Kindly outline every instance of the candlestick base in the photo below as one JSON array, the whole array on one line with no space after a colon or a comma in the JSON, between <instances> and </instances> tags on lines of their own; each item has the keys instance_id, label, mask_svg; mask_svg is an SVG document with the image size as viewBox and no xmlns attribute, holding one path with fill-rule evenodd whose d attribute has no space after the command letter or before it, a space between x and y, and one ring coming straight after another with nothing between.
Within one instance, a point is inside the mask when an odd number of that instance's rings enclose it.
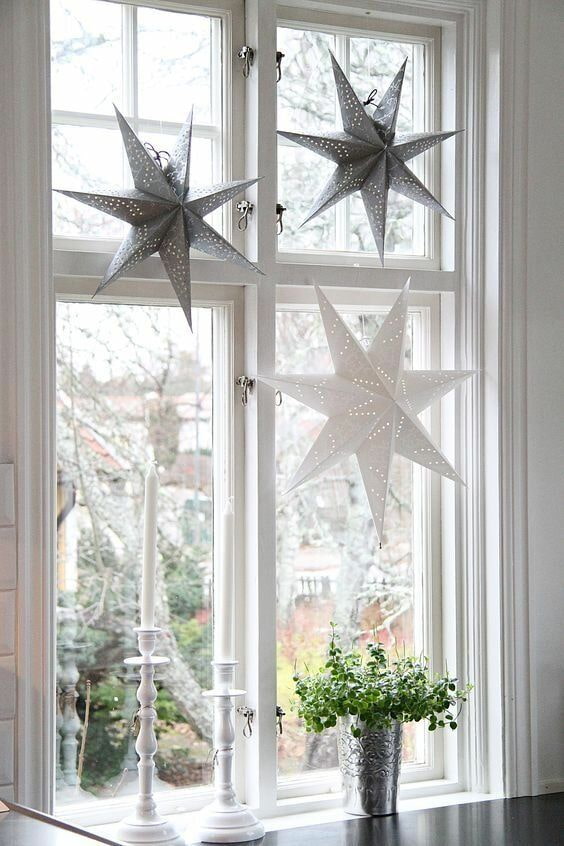
<instances>
[{"instance_id":1,"label":"candlestick base","mask_svg":"<svg viewBox=\"0 0 564 846\"><path fill-rule=\"evenodd\" d=\"M197 842L208 843L239 843L257 840L263 837L265 831L263 823L259 821L248 807L237 802L227 807L222 807L215 801L201 812L200 825L197 835Z\"/></svg>"},{"instance_id":2,"label":"candlestick base","mask_svg":"<svg viewBox=\"0 0 564 846\"><path fill-rule=\"evenodd\" d=\"M185 846L185 840L179 833L172 823L156 814L149 819L142 819L136 813L122 821L117 831L117 839L121 842L128 844L161 844L161 846Z\"/></svg>"}]
</instances>

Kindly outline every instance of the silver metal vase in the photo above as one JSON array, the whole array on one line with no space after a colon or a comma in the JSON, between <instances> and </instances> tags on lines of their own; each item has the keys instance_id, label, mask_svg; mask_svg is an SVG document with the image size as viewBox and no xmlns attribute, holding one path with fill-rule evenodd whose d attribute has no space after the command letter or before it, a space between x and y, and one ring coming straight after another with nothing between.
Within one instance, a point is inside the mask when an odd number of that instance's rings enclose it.
<instances>
[{"instance_id":1,"label":"silver metal vase","mask_svg":"<svg viewBox=\"0 0 564 846\"><path fill-rule=\"evenodd\" d=\"M397 793L402 751L402 724L395 721L390 729L368 730L353 717L348 716L340 719L338 748L340 769L342 774L345 798L344 803L345 810L350 814L375 816L394 814L397 810ZM350 733L353 725L362 729L362 736L357 739Z\"/></svg>"}]
</instances>

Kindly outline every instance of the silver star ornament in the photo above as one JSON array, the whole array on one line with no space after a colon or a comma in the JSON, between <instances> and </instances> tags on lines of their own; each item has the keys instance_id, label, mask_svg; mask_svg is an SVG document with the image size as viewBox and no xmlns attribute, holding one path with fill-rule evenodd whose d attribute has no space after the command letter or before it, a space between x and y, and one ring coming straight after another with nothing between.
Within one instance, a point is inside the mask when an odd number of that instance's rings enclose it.
<instances>
[{"instance_id":1,"label":"silver star ornament","mask_svg":"<svg viewBox=\"0 0 564 846\"><path fill-rule=\"evenodd\" d=\"M260 376L262 381L326 416L328 419L289 484L288 492L326 471L354 453L358 462L378 537L382 539L392 459L394 452L452 480L462 481L451 464L431 438L417 415L472 375L474 371L440 370L404 370L405 343L407 332L409 279L368 349L364 349L320 289L316 288L321 315L335 372L330 374Z\"/></svg>"},{"instance_id":2,"label":"silver star ornament","mask_svg":"<svg viewBox=\"0 0 564 846\"><path fill-rule=\"evenodd\" d=\"M258 179L240 180L203 187L190 188L190 164L192 129L192 110L179 135L173 151L163 169L148 151L118 109L114 107L133 178L134 188L109 191L101 194L62 190L58 192L127 222L131 227L112 260L95 295L155 252L159 253L179 301L191 328L191 305L190 248L193 247L213 257L230 261L243 268L262 273L259 269L247 259L202 218L215 210L255 183Z\"/></svg>"},{"instance_id":3,"label":"silver star ornament","mask_svg":"<svg viewBox=\"0 0 564 846\"><path fill-rule=\"evenodd\" d=\"M328 132L317 135L280 131L278 134L309 149L334 162L337 166L331 177L316 199L303 225L356 191L360 192L380 259L383 266L388 190L391 189L452 219L452 217L407 166L406 162L460 131L430 132L396 136L396 126L407 58L370 117L335 58L331 53L332 66L342 118L343 130L339 132Z\"/></svg>"}]
</instances>

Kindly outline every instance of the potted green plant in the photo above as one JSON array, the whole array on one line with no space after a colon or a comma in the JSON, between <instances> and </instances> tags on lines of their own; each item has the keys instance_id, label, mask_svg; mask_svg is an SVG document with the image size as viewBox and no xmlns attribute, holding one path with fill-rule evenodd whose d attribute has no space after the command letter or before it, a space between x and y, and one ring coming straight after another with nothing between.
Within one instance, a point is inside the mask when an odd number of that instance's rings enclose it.
<instances>
[{"instance_id":1,"label":"potted green plant","mask_svg":"<svg viewBox=\"0 0 564 846\"><path fill-rule=\"evenodd\" d=\"M430 671L428 659L405 656L390 660L382 643L367 643L365 655L357 649L342 650L335 626L332 622L327 661L317 672L293 675L298 702L293 707L304 721L306 731L318 733L338 725L339 760L345 794L345 809L352 814L384 815L396 812L397 788L401 758L403 724L427 719L430 732L447 726L456 730L458 714L472 687L457 688L456 679L446 674L433 676Z\"/></svg>"}]
</instances>

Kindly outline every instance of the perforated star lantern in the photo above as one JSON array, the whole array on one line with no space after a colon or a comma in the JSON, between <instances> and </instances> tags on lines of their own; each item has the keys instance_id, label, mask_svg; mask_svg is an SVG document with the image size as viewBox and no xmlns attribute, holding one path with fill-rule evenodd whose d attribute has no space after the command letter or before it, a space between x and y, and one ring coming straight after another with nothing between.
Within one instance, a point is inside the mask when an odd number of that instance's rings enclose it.
<instances>
[{"instance_id":1,"label":"perforated star lantern","mask_svg":"<svg viewBox=\"0 0 564 846\"><path fill-rule=\"evenodd\" d=\"M396 126L407 58L378 105L373 110L372 117L368 114L333 55L331 54L332 67L342 116L343 130L339 132L326 132L318 135L279 131L280 135L305 147L334 162L337 166L331 177L316 199L303 225L356 191L360 191L380 259L383 265L388 190L391 189L452 219L450 215L408 167L406 162L453 135L458 131L416 133L404 136L396 136Z\"/></svg>"},{"instance_id":2,"label":"perforated star lantern","mask_svg":"<svg viewBox=\"0 0 564 846\"><path fill-rule=\"evenodd\" d=\"M418 414L472 375L472 371L440 370L404 370L404 363L409 285L409 279L368 349L364 349L320 289L316 288L320 311L335 372L330 374L260 376L261 380L329 418L290 482L288 491L323 473L354 453L357 458L378 537L382 539L392 457L397 453L452 480L462 481L455 470L432 439L418 418Z\"/></svg>"},{"instance_id":3,"label":"perforated star lantern","mask_svg":"<svg viewBox=\"0 0 564 846\"><path fill-rule=\"evenodd\" d=\"M101 194L62 190L58 192L127 222L131 227L111 262L96 292L98 293L152 254L158 252L190 326L192 326L191 313L190 248L193 247L216 258L228 260L246 269L262 272L206 222L203 218L255 183L257 179L241 180L217 184L207 187L190 188L190 171L192 124L192 111L177 139L174 149L167 164L162 168L144 146L121 113L114 107L133 178L134 188L109 191Z\"/></svg>"}]
</instances>

